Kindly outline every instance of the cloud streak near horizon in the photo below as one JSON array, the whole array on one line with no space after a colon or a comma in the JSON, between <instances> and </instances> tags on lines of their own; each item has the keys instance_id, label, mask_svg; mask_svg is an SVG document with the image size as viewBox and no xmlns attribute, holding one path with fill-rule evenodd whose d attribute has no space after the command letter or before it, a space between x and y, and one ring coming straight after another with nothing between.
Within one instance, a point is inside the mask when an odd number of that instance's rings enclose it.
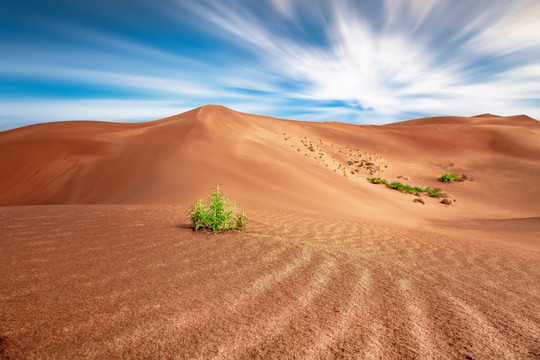
<instances>
[{"instance_id":1,"label":"cloud streak near horizon","mask_svg":"<svg viewBox=\"0 0 540 360\"><path fill-rule=\"evenodd\" d=\"M158 2L116 0L81 3L66 0L24 1L6 2L0 18L0 129L46 121L81 119L133 121L154 119L175 114L209 103L221 104L242 111L285 118L319 121L341 121L355 123L384 123L424 116L447 115L473 115L488 112L504 115L524 113L540 119L540 3L534 0L490 1L439 0L323 1L306 0L210 1L163 0Z\"/></svg>"}]
</instances>

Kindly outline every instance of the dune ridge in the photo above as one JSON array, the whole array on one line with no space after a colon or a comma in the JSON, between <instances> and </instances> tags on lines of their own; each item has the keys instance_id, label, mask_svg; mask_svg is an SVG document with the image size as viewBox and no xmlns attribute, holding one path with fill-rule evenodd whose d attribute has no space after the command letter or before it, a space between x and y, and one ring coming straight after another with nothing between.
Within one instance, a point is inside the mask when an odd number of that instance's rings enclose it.
<instances>
[{"instance_id":1,"label":"dune ridge","mask_svg":"<svg viewBox=\"0 0 540 360\"><path fill-rule=\"evenodd\" d=\"M485 358L536 359L540 357L540 185L540 122L525 116L503 117L487 114L476 117L446 117L419 119L381 126L299 122L242 113L211 104L179 115L146 123L67 122L35 125L0 133L0 282L0 358L404 358ZM211 236L192 231L186 218L186 208L217 184L249 214L248 231ZM423 195L424 205L413 201L416 197L367 182L368 175L420 186L439 187L456 201L448 206ZM472 181L442 184L436 178L447 171L467 175Z\"/></svg>"},{"instance_id":2,"label":"dune ridge","mask_svg":"<svg viewBox=\"0 0 540 360\"><path fill-rule=\"evenodd\" d=\"M372 197L373 188L362 180L371 173L364 168L352 174L359 167L346 164L352 160L378 161L379 175L394 177L402 175L429 185L440 185L433 181L445 168L444 164L456 163L455 170L473 174L479 164L472 164L471 158L490 166L484 173L506 171L511 179L509 167L523 174L518 167L530 168L540 156L540 148L538 144L539 122L519 124L520 117L502 118L501 123L516 123L512 128L461 117L429 118L381 126L361 126L331 123L311 123L282 120L241 113L217 105L208 105L179 115L146 123L126 124L95 122L68 122L36 125L0 133L0 153L2 157L0 205L50 204L149 203L180 203L192 200L194 194L199 194L221 181L236 197L249 192L249 199L267 194L269 198L301 194L308 198L316 195L324 202L346 201L357 190L364 199ZM307 142L317 149L309 152ZM250 192L241 191L248 185ZM540 208L535 206L533 214Z\"/></svg>"}]
</instances>

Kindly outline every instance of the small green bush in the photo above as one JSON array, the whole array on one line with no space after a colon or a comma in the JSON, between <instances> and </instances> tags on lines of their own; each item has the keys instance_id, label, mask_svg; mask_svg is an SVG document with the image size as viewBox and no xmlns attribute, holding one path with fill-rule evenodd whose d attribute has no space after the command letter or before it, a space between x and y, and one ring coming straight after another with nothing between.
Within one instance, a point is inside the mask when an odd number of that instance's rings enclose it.
<instances>
[{"instance_id":1,"label":"small green bush","mask_svg":"<svg viewBox=\"0 0 540 360\"><path fill-rule=\"evenodd\" d=\"M425 192L425 190L421 188L417 187L414 187L397 182L392 182L394 183L387 184L387 186L393 189L395 189L402 192L412 194L414 193Z\"/></svg>"},{"instance_id":2,"label":"small green bush","mask_svg":"<svg viewBox=\"0 0 540 360\"><path fill-rule=\"evenodd\" d=\"M440 181L445 182L450 182L454 181L461 182L465 181L467 179L466 175L460 175L453 173L449 173L442 175L439 179Z\"/></svg>"},{"instance_id":3,"label":"small green bush","mask_svg":"<svg viewBox=\"0 0 540 360\"><path fill-rule=\"evenodd\" d=\"M390 183L386 180L376 177L378 178L367 178L368 181L374 184L382 184L389 188L394 189L400 191L404 193L412 194L427 193L431 197L447 197L448 195L444 193L439 189L423 188L416 186L412 186L403 184L398 182L394 182Z\"/></svg>"},{"instance_id":4,"label":"small green bush","mask_svg":"<svg viewBox=\"0 0 540 360\"><path fill-rule=\"evenodd\" d=\"M441 192L441 190L437 188L433 189L427 188L425 190L431 198L432 197L437 197L435 198L443 197L447 197L447 195L445 193Z\"/></svg>"},{"instance_id":5,"label":"small green bush","mask_svg":"<svg viewBox=\"0 0 540 360\"><path fill-rule=\"evenodd\" d=\"M202 230L213 233L219 233L230 230L237 230L241 231L245 230L247 223L247 216L244 210L239 214L235 212L237 206L233 204L232 208L227 205L229 201L220 191L219 185L217 185L216 190L209 195L207 201L200 200L189 209L189 214L194 230Z\"/></svg>"},{"instance_id":6,"label":"small green bush","mask_svg":"<svg viewBox=\"0 0 540 360\"><path fill-rule=\"evenodd\" d=\"M387 181L382 179L379 177L375 178L367 178L367 180L374 184L381 184L388 185L388 183Z\"/></svg>"}]
</instances>

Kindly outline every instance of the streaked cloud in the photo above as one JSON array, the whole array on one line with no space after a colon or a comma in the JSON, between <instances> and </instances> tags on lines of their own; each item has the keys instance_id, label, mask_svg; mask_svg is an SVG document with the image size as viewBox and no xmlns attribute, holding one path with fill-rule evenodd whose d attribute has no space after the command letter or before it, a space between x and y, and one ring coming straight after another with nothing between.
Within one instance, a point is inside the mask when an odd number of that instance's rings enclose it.
<instances>
[{"instance_id":1,"label":"streaked cloud","mask_svg":"<svg viewBox=\"0 0 540 360\"><path fill-rule=\"evenodd\" d=\"M95 108L86 118L146 120L176 113L208 103L218 103L243 111L304 120L381 123L431 115L471 115L488 112L504 115L525 113L540 119L540 2L532 0L493 1L436 0L335 1L273 0L220 2L205 0L196 1L168 0L152 4L134 0L126 13L110 14L103 4L70 5L54 0L49 13L11 5L14 19L28 15L33 25L7 25L0 43L8 51L0 60L0 121L16 120L24 123L81 118L81 109ZM116 9L126 9L127 1L116 1ZM15 106L24 102L34 106Z\"/></svg>"}]
</instances>

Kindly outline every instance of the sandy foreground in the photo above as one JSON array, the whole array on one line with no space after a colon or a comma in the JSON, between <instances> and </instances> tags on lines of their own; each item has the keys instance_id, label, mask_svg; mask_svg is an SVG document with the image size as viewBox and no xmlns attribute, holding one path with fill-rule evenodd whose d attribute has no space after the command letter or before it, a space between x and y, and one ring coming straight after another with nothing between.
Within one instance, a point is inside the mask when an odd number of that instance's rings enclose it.
<instances>
[{"instance_id":1,"label":"sandy foreground","mask_svg":"<svg viewBox=\"0 0 540 360\"><path fill-rule=\"evenodd\" d=\"M18 359L75 358L205 358L540 359L540 122L524 116L500 117L492 115L420 119L382 126L358 126L335 123L322 124L288 121L240 113L218 106L206 106L177 116L143 124L68 122L37 125L0 133L0 332L0 358ZM249 214L248 231L211 235L190 230L185 210L217 184ZM439 187L451 196L451 206L422 194L423 204L414 201L417 197L366 182L369 175L413 185ZM445 172L465 173L472 181L443 184L436 179Z\"/></svg>"}]
</instances>

